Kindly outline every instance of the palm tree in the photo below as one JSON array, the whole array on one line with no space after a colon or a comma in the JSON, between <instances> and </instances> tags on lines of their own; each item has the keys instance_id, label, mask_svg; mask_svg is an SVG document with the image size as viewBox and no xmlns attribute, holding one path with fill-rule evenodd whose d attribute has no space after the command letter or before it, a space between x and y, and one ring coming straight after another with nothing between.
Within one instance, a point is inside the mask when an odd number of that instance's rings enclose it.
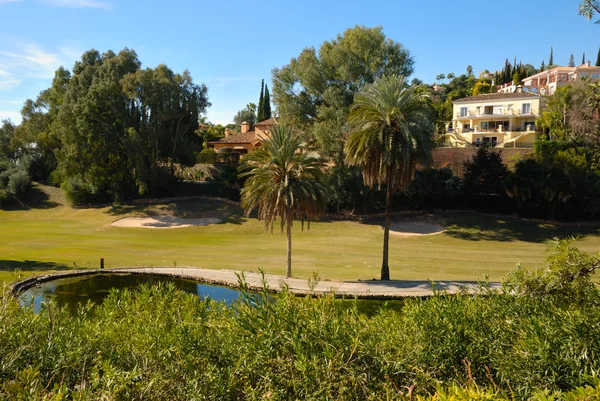
<instances>
[{"instance_id":1,"label":"palm tree","mask_svg":"<svg viewBox=\"0 0 600 401\"><path fill-rule=\"evenodd\" d=\"M254 209L258 209L258 219L264 221L266 230L273 230L274 223L279 217L281 225L281 233L286 228L287 238L287 265L286 276L291 278L291 261L292 227L294 218L301 219L303 228L306 220L310 229L310 220L317 216L327 205L328 191L324 183L322 171L324 164L318 153L307 150L306 146L290 127L279 125L274 128L270 138L264 141L262 146L256 151L245 156L240 167L240 177L248 177L241 192L241 204L248 216Z\"/></svg>"},{"instance_id":2,"label":"palm tree","mask_svg":"<svg viewBox=\"0 0 600 401\"><path fill-rule=\"evenodd\" d=\"M402 76L383 76L356 95L348 117L351 128L351 133L346 145L347 160L349 164L362 167L365 184L370 187L376 185L386 185L386 200L383 257L381 276L382 280L390 280L388 259L389 243L389 231L391 220L391 204L392 196L395 191L404 189L411 183L417 163L426 164L430 162L433 143L434 120L430 106L426 102L426 92L419 86L414 85L409 87Z\"/></svg>"}]
</instances>

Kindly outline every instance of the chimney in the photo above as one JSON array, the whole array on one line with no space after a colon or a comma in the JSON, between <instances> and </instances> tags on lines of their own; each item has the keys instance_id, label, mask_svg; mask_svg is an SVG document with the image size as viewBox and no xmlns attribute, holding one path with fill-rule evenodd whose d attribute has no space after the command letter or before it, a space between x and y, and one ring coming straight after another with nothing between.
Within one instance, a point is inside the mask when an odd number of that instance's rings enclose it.
<instances>
[{"instance_id":1,"label":"chimney","mask_svg":"<svg viewBox=\"0 0 600 401\"><path fill-rule=\"evenodd\" d=\"M591 66L591 62L592 61L588 60L586 62L586 67L590 68L589 67Z\"/></svg>"},{"instance_id":2,"label":"chimney","mask_svg":"<svg viewBox=\"0 0 600 401\"><path fill-rule=\"evenodd\" d=\"M241 123L241 133L245 133L249 131L250 127L250 124L247 122L245 121Z\"/></svg>"},{"instance_id":3,"label":"chimney","mask_svg":"<svg viewBox=\"0 0 600 401\"><path fill-rule=\"evenodd\" d=\"M224 134L225 132L225 137L228 137L230 134L230 129L228 128L226 128Z\"/></svg>"}]
</instances>

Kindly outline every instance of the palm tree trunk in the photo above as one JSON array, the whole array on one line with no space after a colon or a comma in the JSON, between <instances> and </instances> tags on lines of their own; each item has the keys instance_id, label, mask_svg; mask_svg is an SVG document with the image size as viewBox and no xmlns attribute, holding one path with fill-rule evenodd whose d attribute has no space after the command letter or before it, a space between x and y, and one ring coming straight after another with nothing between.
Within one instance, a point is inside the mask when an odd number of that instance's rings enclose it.
<instances>
[{"instance_id":1,"label":"palm tree trunk","mask_svg":"<svg viewBox=\"0 0 600 401\"><path fill-rule=\"evenodd\" d=\"M287 224L287 262L286 277L289 278L292 276L291 267L292 245L292 221L288 219Z\"/></svg>"},{"instance_id":2,"label":"palm tree trunk","mask_svg":"<svg viewBox=\"0 0 600 401\"><path fill-rule=\"evenodd\" d=\"M391 222L391 213L392 209L391 205L392 201L392 195L393 191L392 186L392 166L390 165L387 172L386 205L385 212L384 235L383 254L383 258L381 272L381 280L390 280L389 265L389 233Z\"/></svg>"}]
</instances>

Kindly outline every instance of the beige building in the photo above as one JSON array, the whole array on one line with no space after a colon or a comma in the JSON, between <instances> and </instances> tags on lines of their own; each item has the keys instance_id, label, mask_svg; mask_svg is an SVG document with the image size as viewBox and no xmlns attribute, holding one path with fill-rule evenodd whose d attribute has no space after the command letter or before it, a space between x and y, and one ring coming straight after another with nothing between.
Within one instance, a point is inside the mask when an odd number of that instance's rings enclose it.
<instances>
[{"instance_id":1,"label":"beige building","mask_svg":"<svg viewBox=\"0 0 600 401\"><path fill-rule=\"evenodd\" d=\"M478 146L487 142L496 147L516 147L531 146L540 134L536 129L535 122L539 115L542 104L542 98L540 94L528 92L518 92L516 93L503 93L483 94L460 99L453 102L453 121L447 128L446 141L455 146Z\"/></svg>"},{"instance_id":2,"label":"beige building","mask_svg":"<svg viewBox=\"0 0 600 401\"><path fill-rule=\"evenodd\" d=\"M221 153L238 153L243 154L254 151L261 145L265 138L269 138L271 129L278 123L274 117L255 124L252 130L249 123L245 122L241 124L241 133L230 134L229 128L225 132L225 137L218 140L210 141L206 144L210 147L214 148L215 151Z\"/></svg>"},{"instance_id":3,"label":"beige building","mask_svg":"<svg viewBox=\"0 0 600 401\"><path fill-rule=\"evenodd\" d=\"M575 67L555 67L538 73L522 80L522 85L515 86L512 82L497 87L497 92L508 93L513 93L519 91L545 95L553 95L559 87L567 85L572 82L583 79L596 79L600 78L600 66L591 66L590 60L586 63Z\"/></svg>"}]
</instances>

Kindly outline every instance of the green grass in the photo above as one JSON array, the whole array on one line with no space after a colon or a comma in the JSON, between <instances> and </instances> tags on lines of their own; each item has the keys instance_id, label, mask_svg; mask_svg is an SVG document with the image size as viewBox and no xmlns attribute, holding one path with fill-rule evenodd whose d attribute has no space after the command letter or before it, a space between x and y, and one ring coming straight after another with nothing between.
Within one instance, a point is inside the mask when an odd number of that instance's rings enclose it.
<instances>
[{"instance_id":1,"label":"green grass","mask_svg":"<svg viewBox=\"0 0 600 401\"><path fill-rule=\"evenodd\" d=\"M65 206L59 190L38 185L29 210L0 210L0 281L13 281L16 277L13 271L17 268L25 274L68 269L98 267L100 257L105 258L106 267L149 266L195 266L204 268L255 271L260 265L270 274L284 274L286 241L276 228L275 234L265 232L263 224L255 219L242 217L240 209L215 201L191 201L174 204L133 207L75 209ZM485 279L498 280L520 262L526 267L533 268L543 265L545 241L554 237L581 236L578 246L587 252L596 252L600 247L600 228L561 227L464 213L432 216L446 221L447 231L439 235L416 237L392 236L390 240L390 263L392 279L471 280ZM322 279L339 280L379 278L383 233L381 224L349 221L322 221L311 225L311 230L302 232L299 223L295 225L293 235L293 274L307 279L316 270ZM164 230L110 227L111 221L128 216L161 214L165 213L187 217L223 217L224 223L210 226Z\"/></svg>"}]
</instances>

